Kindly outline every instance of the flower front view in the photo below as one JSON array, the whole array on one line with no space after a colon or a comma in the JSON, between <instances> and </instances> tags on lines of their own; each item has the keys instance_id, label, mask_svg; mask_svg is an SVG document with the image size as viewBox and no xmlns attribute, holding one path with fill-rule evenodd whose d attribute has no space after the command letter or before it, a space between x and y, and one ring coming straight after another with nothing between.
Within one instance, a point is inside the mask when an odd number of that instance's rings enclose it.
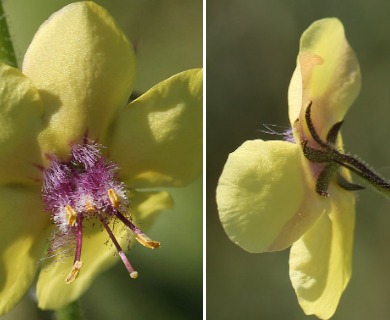
<instances>
[{"instance_id":1,"label":"flower front view","mask_svg":"<svg viewBox=\"0 0 390 320\"><path fill-rule=\"evenodd\" d=\"M40 309L58 309L78 298L87 288L96 275L117 261L114 252L119 255L132 278L136 278L138 274L124 252L134 238L148 248L159 248L159 242L151 240L143 231L152 223L158 212L173 206L168 192L149 190L165 187L178 187L189 183L200 174L202 167L202 69L187 70L160 83L132 102L128 103L135 77L135 57L132 47L112 18L103 8L89 1L70 4L54 14L40 27L26 53L21 71L0 63L0 216L3 222L0 228L0 314L7 312L18 302L33 282L40 260L44 267L38 276L37 295ZM49 254L43 256L46 247Z\"/></svg>"},{"instance_id":2,"label":"flower front view","mask_svg":"<svg viewBox=\"0 0 390 320\"><path fill-rule=\"evenodd\" d=\"M288 98L289 102L289 118L292 129L285 141L265 141L259 140L247 141L229 156L220 178L217 190L217 200L220 219L227 234L234 243L252 253L282 250L291 246L290 257L290 278L301 306L306 314L314 314L323 320L333 316L343 291L350 280L355 208L355 191L361 189L359 185L352 183L349 171L353 171L366 180L375 175L356 159L343 153L342 139L339 131L346 113L360 90L360 71L356 57L345 38L343 26L338 19L331 18L316 21L302 35L296 69L290 83Z\"/></svg>"}]
</instances>

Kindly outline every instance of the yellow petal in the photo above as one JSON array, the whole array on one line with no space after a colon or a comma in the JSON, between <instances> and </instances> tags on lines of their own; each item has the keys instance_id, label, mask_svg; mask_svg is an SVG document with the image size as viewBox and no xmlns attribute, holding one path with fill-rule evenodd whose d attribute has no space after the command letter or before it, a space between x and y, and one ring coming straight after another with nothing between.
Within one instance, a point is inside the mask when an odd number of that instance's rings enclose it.
<instances>
[{"instance_id":1,"label":"yellow petal","mask_svg":"<svg viewBox=\"0 0 390 320\"><path fill-rule=\"evenodd\" d=\"M156 218L158 213L164 210L171 209L173 206L173 201L171 197L168 192L162 191L157 192L136 192L131 200L132 207L135 211L133 218L136 223L140 223L142 228L148 229L152 224Z\"/></svg>"},{"instance_id":2,"label":"yellow petal","mask_svg":"<svg viewBox=\"0 0 390 320\"><path fill-rule=\"evenodd\" d=\"M255 140L246 142L230 155L225 165L217 187L217 200L219 215L223 226L228 236L233 242L250 252L258 252L280 250L289 246L303 234L323 211L317 201L322 202L318 196L309 194L304 184L303 172L300 163L300 146L292 143L281 141L269 141Z\"/></svg>"},{"instance_id":3,"label":"yellow petal","mask_svg":"<svg viewBox=\"0 0 390 320\"><path fill-rule=\"evenodd\" d=\"M35 183L41 175L38 166L42 165L41 153L38 142L38 135L42 127L42 122L41 118L43 113L42 102L38 92L29 79L26 78L19 70L0 63L0 66L0 142L0 184L11 183L21 183L28 184Z\"/></svg>"},{"instance_id":4,"label":"yellow petal","mask_svg":"<svg viewBox=\"0 0 390 320\"><path fill-rule=\"evenodd\" d=\"M73 261L74 247L70 246L71 250L64 256L55 257L40 273L37 285L37 292L39 307L43 309L58 309L79 298L89 287L94 280L96 276L120 260L116 254L116 250L109 237L105 231L101 231L99 221L92 220L86 223L85 228L81 258L83 264L78 276L71 284L66 284L65 279L72 269ZM135 224L144 231L149 227L156 217L158 213L172 206L172 201L168 193L164 192L144 192L140 193L136 192L134 197L131 202L132 208L132 213ZM121 223L117 222L113 231L118 241L124 250L127 248L128 242L135 243L133 235L125 228L123 228ZM131 260L131 250L126 254L137 271L137 261ZM91 226L94 221L96 226ZM141 275L143 270L138 270ZM128 281L135 281L129 278ZM148 235L153 238L151 234Z\"/></svg>"},{"instance_id":5,"label":"yellow petal","mask_svg":"<svg viewBox=\"0 0 390 320\"><path fill-rule=\"evenodd\" d=\"M342 23L337 18L327 18L315 22L302 34L296 69L291 80L289 88L289 118L292 125L299 116L303 122L303 116L309 102L313 102L312 113L313 123L320 136L325 136L333 125L343 119L350 106L357 96L360 89L360 69L355 55L346 39Z\"/></svg>"},{"instance_id":6,"label":"yellow petal","mask_svg":"<svg viewBox=\"0 0 390 320\"><path fill-rule=\"evenodd\" d=\"M69 143L78 142L86 133L91 138L104 143L106 131L119 107L126 105L132 86L135 73L135 64L133 51L124 35L110 15L101 7L90 1L71 3L54 14L40 27L26 53L23 64L23 71L34 83L39 90L47 108L46 115L47 127L39 139L46 153L54 153L63 158L68 156L69 148Z\"/></svg>"},{"instance_id":7,"label":"yellow petal","mask_svg":"<svg viewBox=\"0 0 390 320\"><path fill-rule=\"evenodd\" d=\"M34 189L14 186L16 187L1 187L0 190L0 235L1 239L0 244L0 315L9 311L24 295L31 285L38 267L38 263L46 244L47 235L46 231L49 225L49 214L43 212L41 204L40 192L39 188Z\"/></svg>"},{"instance_id":8,"label":"yellow petal","mask_svg":"<svg viewBox=\"0 0 390 320\"><path fill-rule=\"evenodd\" d=\"M353 193L344 191L333 184L329 192L330 194L331 209L329 213L324 213L307 233L292 246L290 256L290 277L298 298L298 300L305 313L309 315L313 314L322 319L328 319L334 314L342 294L351 276L351 268L354 222L354 205L355 199Z\"/></svg>"},{"instance_id":9,"label":"yellow petal","mask_svg":"<svg viewBox=\"0 0 390 320\"><path fill-rule=\"evenodd\" d=\"M120 165L122 179L129 181L131 186L136 187L179 186L188 183L201 173L202 164L202 69L195 69L180 73L160 83L151 89L138 99L129 104L127 108L119 113L114 129L113 140L110 149L112 159Z\"/></svg>"}]
</instances>

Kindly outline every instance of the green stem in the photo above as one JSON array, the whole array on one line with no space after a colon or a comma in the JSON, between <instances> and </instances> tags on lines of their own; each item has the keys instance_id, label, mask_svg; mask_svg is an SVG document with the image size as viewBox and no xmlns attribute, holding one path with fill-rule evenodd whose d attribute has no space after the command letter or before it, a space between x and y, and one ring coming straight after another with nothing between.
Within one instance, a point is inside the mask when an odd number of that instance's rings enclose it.
<instances>
[{"instance_id":1,"label":"green stem","mask_svg":"<svg viewBox=\"0 0 390 320\"><path fill-rule=\"evenodd\" d=\"M81 309L80 303L78 301L74 301L76 302L71 303L63 308L55 312L55 319L58 320L85 320L84 315Z\"/></svg>"},{"instance_id":2,"label":"green stem","mask_svg":"<svg viewBox=\"0 0 390 320\"><path fill-rule=\"evenodd\" d=\"M3 4L1 0L0 2L0 61L8 65L15 67L17 67L17 63L13 45L12 42L9 32L8 26L5 13L3 8Z\"/></svg>"}]
</instances>

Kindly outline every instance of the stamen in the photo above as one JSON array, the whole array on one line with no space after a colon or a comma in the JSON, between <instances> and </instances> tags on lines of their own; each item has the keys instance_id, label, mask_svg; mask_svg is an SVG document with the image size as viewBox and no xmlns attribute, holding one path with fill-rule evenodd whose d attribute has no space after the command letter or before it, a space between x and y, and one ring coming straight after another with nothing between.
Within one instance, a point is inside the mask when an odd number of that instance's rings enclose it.
<instances>
[{"instance_id":1,"label":"stamen","mask_svg":"<svg viewBox=\"0 0 390 320\"><path fill-rule=\"evenodd\" d=\"M136 236L136 240L145 247L153 249L161 247L160 246L160 242L154 241L149 238L149 237L138 228L130 221L119 212L117 212L116 215L125 225L129 227Z\"/></svg>"},{"instance_id":2,"label":"stamen","mask_svg":"<svg viewBox=\"0 0 390 320\"><path fill-rule=\"evenodd\" d=\"M73 282L77 277L82 266L81 256L82 244L83 228L82 224L83 216L81 215L77 215L77 229L75 234L76 242L75 257L73 266L71 271L65 280L66 284L69 284Z\"/></svg>"},{"instance_id":3,"label":"stamen","mask_svg":"<svg viewBox=\"0 0 390 320\"><path fill-rule=\"evenodd\" d=\"M130 262L126 256L111 230L108 225L105 219L100 215L99 216L101 221L104 227L109 235L117 250L119 255L121 258L125 266L128 271L131 278L136 279L138 276L138 272L134 270L134 269Z\"/></svg>"},{"instance_id":4,"label":"stamen","mask_svg":"<svg viewBox=\"0 0 390 320\"><path fill-rule=\"evenodd\" d=\"M68 224L68 225L73 226L77 226L76 217L77 219L77 214L74 210L70 205L66 205L65 210L66 219Z\"/></svg>"},{"instance_id":5,"label":"stamen","mask_svg":"<svg viewBox=\"0 0 390 320\"><path fill-rule=\"evenodd\" d=\"M123 215L121 211L125 212L129 211L129 202L126 195L126 188L119 178L119 167L114 163L106 160L100 151L102 147L96 143L85 138L83 144L72 145L69 161L63 162L52 155L49 159L51 162L50 166L43 170L43 180L42 195L46 210L51 212L52 220L56 223L60 230L61 239L53 238L50 250L58 250L64 242L73 239L75 240L75 255L72 269L64 281L69 284L73 282L77 277L83 264L81 257L83 230L82 222L84 217L90 218L99 217L105 229L109 235L129 273L131 278L138 278L138 273L134 269L120 246L109 226L111 219L118 217L134 233L138 242L149 248L158 248L160 243L152 240Z\"/></svg>"}]
</instances>

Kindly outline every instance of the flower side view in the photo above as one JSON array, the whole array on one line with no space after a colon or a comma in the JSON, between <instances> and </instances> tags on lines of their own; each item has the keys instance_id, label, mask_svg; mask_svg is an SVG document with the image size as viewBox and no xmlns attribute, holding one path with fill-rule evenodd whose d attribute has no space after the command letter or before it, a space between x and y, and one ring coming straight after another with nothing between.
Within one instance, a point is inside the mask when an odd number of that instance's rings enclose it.
<instances>
[{"instance_id":1,"label":"flower side view","mask_svg":"<svg viewBox=\"0 0 390 320\"><path fill-rule=\"evenodd\" d=\"M89 0L70 4L54 14L40 27L26 53L21 70L0 63L0 216L4 222L0 230L0 315L12 309L32 284L41 260L43 265L37 284L37 298L41 309L58 309L79 298L96 276L119 260L113 255L118 254L133 279L139 275L124 252L134 238L147 248L158 248L160 243L149 238L143 231L151 225L159 212L172 207L172 200L168 192L149 189L184 186L195 179L202 171L202 68L184 71L158 84L132 102L128 103L135 79L135 56L129 41L106 10Z\"/></svg>"},{"instance_id":2,"label":"flower side view","mask_svg":"<svg viewBox=\"0 0 390 320\"><path fill-rule=\"evenodd\" d=\"M225 165L217 187L217 201L220 220L227 234L232 241L247 251L254 253L282 250L291 246L289 264L291 281L302 309L308 315L313 314L322 319L329 319L334 314L342 294L350 279L355 211L355 191L364 188L351 182L350 170L378 189L387 189L386 182L354 157L344 153L340 130L346 113L360 91L360 71L357 59L345 38L343 26L337 18L327 18L315 22L302 34L296 68L291 79L288 96L289 104L289 118L292 129L291 136L284 141L265 141L259 140L247 141L230 155Z\"/></svg>"}]
</instances>

